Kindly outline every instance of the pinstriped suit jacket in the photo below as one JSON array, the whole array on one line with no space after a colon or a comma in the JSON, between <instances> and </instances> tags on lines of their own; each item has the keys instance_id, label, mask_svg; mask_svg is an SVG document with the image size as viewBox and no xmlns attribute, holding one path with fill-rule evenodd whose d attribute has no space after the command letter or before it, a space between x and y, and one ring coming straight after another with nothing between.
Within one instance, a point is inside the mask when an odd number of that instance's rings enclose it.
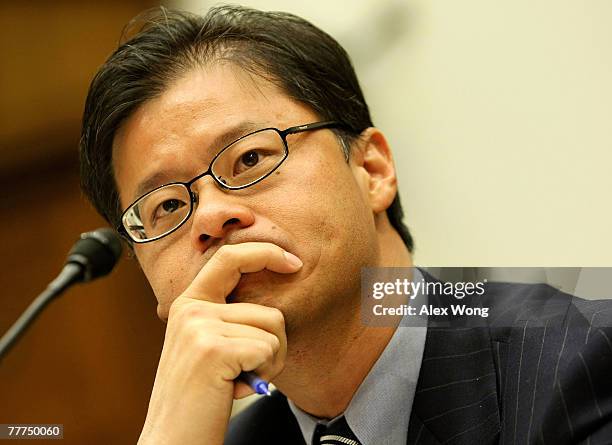
<instances>
[{"instance_id":1,"label":"pinstriped suit jacket","mask_svg":"<svg viewBox=\"0 0 612 445\"><path fill-rule=\"evenodd\" d=\"M407 434L406 444L594 444L612 444L612 300L586 301L561 292L547 285L488 283L485 295L469 303L489 308L490 316L479 321L451 316L429 317L425 349ZM283 395L276 391L272 397L262 398L231 420L225 441L227 445L250 444L305 444L300 429ZM430 303L443 306L452 303L449 299L430 295ZM427 282L436 280L422 271Z\"/></svg>"}]
</instances>

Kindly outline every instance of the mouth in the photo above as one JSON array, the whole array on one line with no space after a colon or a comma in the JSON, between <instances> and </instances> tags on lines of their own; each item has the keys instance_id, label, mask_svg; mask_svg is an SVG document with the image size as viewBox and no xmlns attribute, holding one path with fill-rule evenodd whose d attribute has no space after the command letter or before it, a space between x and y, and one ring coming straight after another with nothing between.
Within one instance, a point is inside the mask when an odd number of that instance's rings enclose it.
<instances>
[{"instance_id":1,"label":"mouth","mask_svg":"<svg viewBox=\"0 0 612 445\"><path fill-rule=\"evenodd\" d=\"M226 298L226 303L247 302L254 303L258 303L272 299L278 298L282 287L295 279L295 278L287 275L281 274L266 270L242 275L237 285Z\"/></svg>"},{"instance_id":2,"label":"mouth","mask_svg":"<svg viewBox=\"0 0 612 445\"><path fill-rule=\"evenodd\" d=\"M251 242L261 242L274 244L289 252L296 254L292 244L286 239L277 237L273 239L268 236L255 233L244 233L241 231L235 231L223 238L216 238L210 237L206 240L202 250L202 259L204 260L204 264L208 262L213 255L224 245L233 245Z\"/></svg>"}]
</instances>

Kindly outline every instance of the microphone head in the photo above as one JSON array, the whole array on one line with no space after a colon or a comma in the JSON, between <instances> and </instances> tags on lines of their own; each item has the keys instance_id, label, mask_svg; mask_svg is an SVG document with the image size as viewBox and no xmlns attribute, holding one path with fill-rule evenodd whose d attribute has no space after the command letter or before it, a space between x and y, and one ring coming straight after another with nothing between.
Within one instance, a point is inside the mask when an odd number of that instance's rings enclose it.
<instances>
[{"instance_id":1,"label":"microphone head","mask_svg":"<svg viewBox=\"0 0 612 445\"><path fill-rule=\"evenodd\" d=\"M110 273L122 254L122 244L119 236L112 228L101 228L90 232L83 233L80 238L71 249L68 256L67 263L73 263L82 267L82 277L81 281L86 282Z\"/></svg>"}]
</instances>

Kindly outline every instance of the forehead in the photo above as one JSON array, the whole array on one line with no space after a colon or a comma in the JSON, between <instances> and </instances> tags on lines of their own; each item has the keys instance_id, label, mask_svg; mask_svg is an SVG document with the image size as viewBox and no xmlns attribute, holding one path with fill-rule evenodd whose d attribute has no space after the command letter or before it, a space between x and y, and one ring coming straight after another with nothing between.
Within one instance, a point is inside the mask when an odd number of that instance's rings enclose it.
<instances>
[{"instance_id":1,"label":"forehead","mask_svg":"<svg viewBox=\"0 0 612 445\"><path fill-rule=\"evenodd\" d=\"M272 83L230 64L215 64L191 70L172 83L160 96L144 103L124 122L117 132L113 144L113 167L123 209L138 196L137 191L143 180L156 176L157 185L176 180L187 180L201 172L215 153L223 147L218 144L226 143L252 130L270 126L283 128L316 120L316 115L306 106L290 98Z\"/></svg>"}]
</instances>

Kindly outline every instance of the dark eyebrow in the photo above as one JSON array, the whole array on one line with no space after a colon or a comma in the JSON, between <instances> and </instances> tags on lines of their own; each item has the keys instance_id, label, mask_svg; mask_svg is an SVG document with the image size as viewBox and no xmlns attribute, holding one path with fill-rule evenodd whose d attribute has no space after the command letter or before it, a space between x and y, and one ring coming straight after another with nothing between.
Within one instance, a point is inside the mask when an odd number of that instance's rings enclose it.
<instances>
[{"instance_id":1,"label":"dark eyebrow","mask_svg":"<svg viewBox=\"0 0 612 445\"><path fill-rule=\"evenodd\" d=\"M228 145L240 138L254 131L269 127L271 126L261 123L256 123L252 121L244 121L232 127L231 127L224 132L213 139L207 149L210 155L210 160L220 151Z\"/></svg>"},{"instance_id":2,"label":"dark eyebrow","mask_svg":"<svg viewBox=\"0 0 612 445\"><path fill-rule=\"evenodd\" d=\"M147 178L140 182L132 198L132 203L138 199L145 194L164 184L171 182L171 173L168 171L162 171L153 174L147 177Z\"/></svg>"},{"instance_id":3,"label":"dark eyebrow","mask_svg":"<svg viewBox=\"0 0 612 445\"><path fill-rule=\"evenodd\" d=\"M210 159L229 144L249 133L260 129L267 128L265 124L248 121L244 121L228 129L221 134L212 139L211 143L205 147ZM141 181L138 185L131 202L133 202L145 194L164 184L172 182L179 182L172 170L164 170L152 174Z\"/></svg>"}]
</instances>

